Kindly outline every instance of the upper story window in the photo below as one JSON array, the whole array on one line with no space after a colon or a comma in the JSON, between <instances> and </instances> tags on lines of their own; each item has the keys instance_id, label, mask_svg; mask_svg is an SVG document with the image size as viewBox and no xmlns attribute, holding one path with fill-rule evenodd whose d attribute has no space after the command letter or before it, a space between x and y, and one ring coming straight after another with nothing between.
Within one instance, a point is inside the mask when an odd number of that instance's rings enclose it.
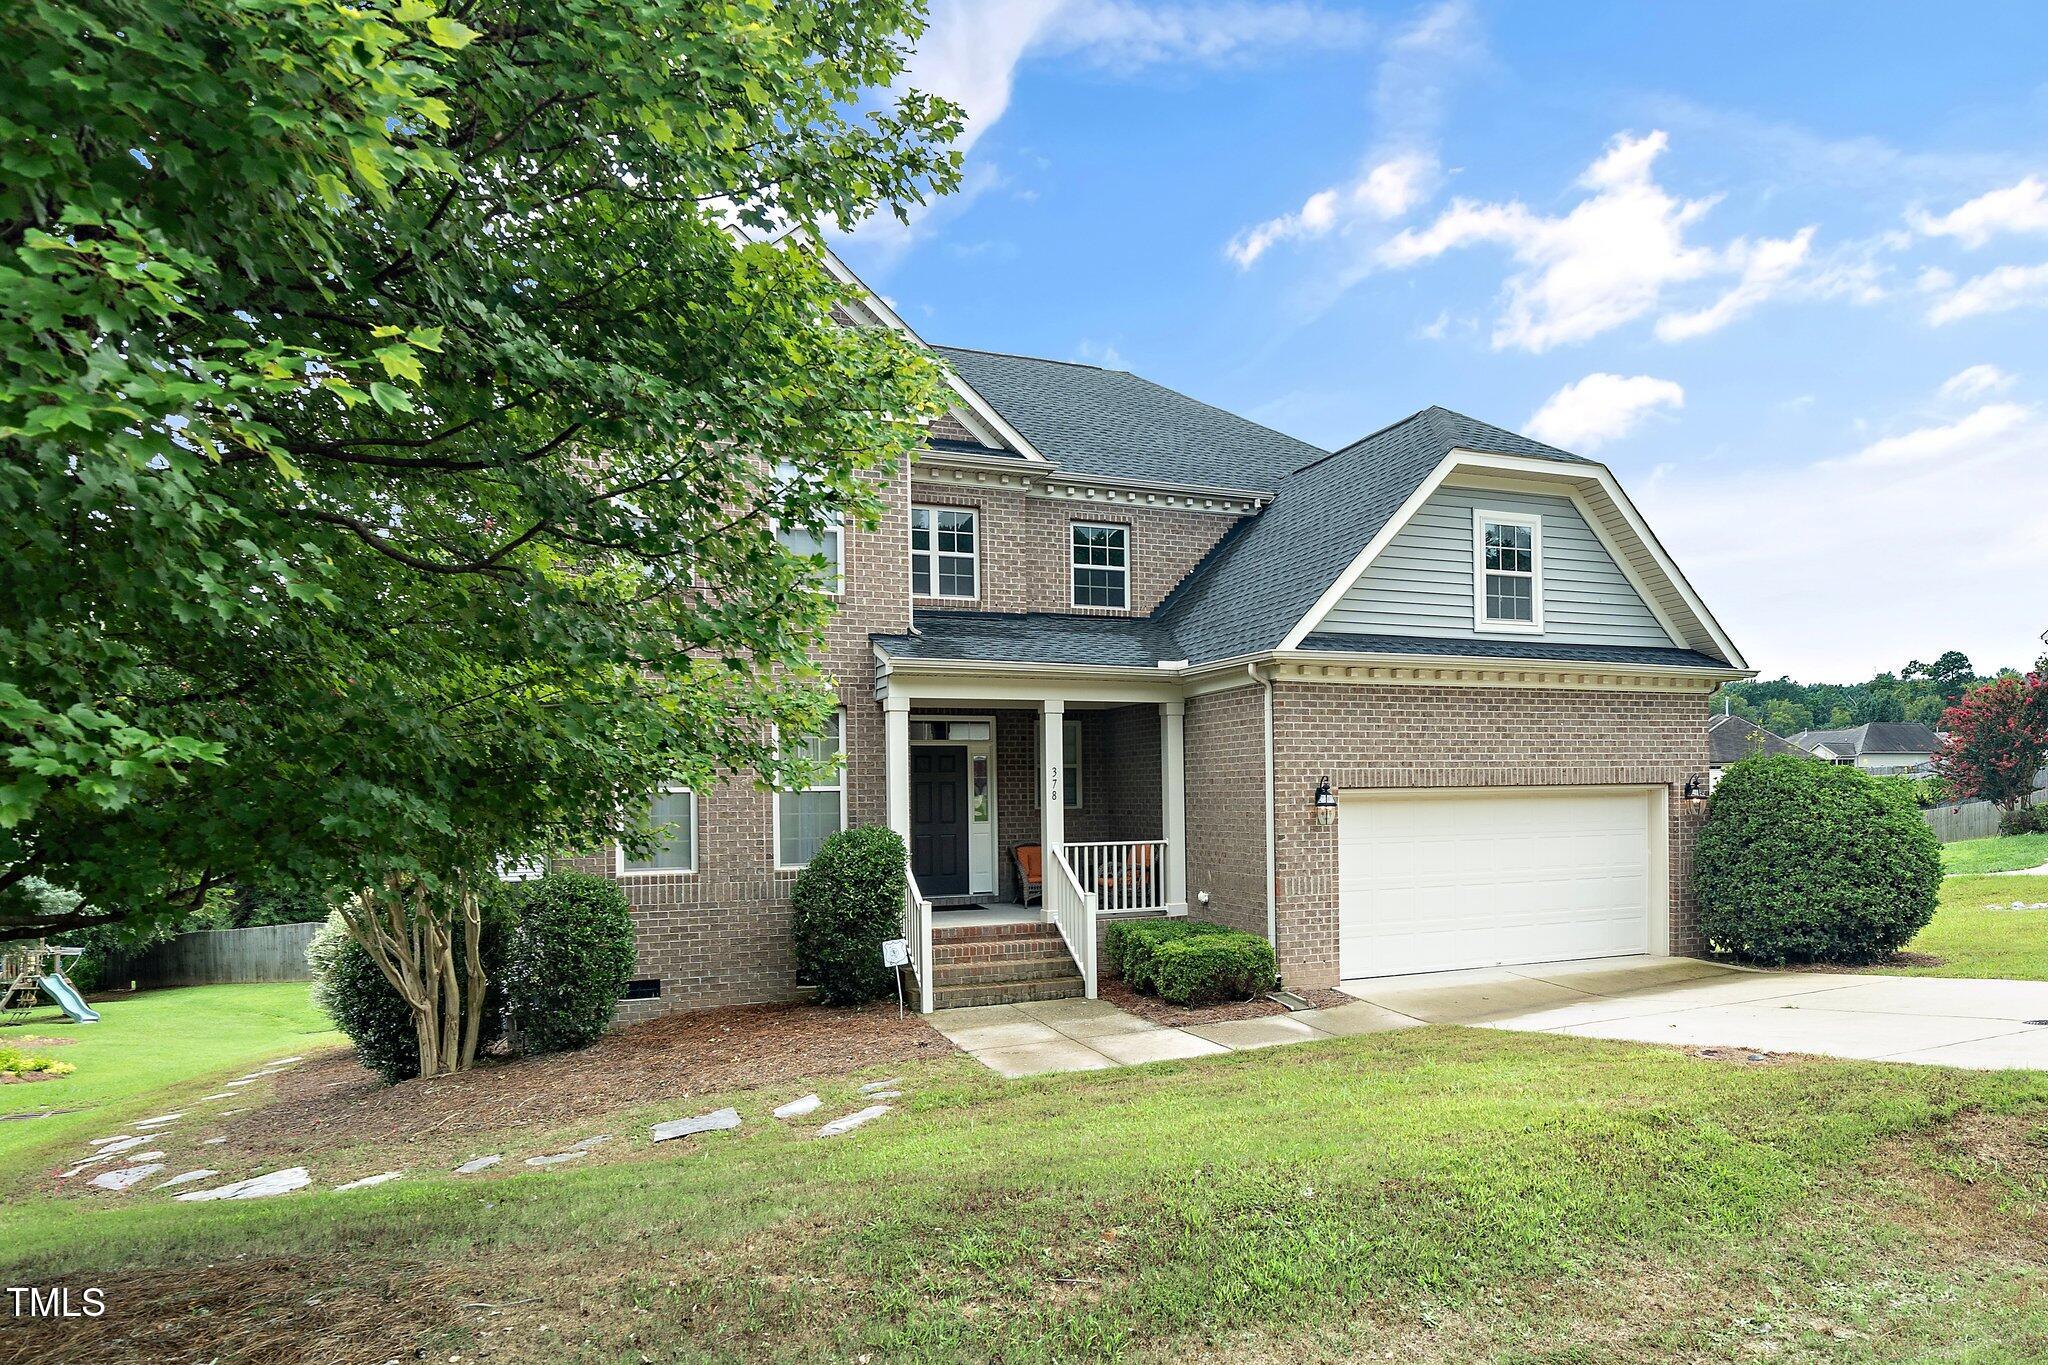
<instances>
[{"instance_id":1,"label":"upper story window","mask_svg":"<svg viewBox=\"0 0 2048 1365\"><path fill-rule=\"evenodd\" d=\"M840 513L835 509L822 513L818 524L810 527L776 525L776 540L794 554L822 558L826 567L821 577L821 590L830 595L840 594L843 577L843 528ZM778 465L778 477L786 482L802 477L800 472L788 464Z\"/></svg>"},{"instance_id":2,"label":"upper story window","mask_svg":"<svg viewBox=\"0 0 2048 1365\"><path fill-rule=\"evenodd\" d=\"M911 568L913 596L972 600L978 597L978 512L972 509L914 506L911 515Z\"/></svg>"},{"instance_id":3,"label":"upper story window","mask_svg":"<svg viewBox=\"0 0 2048 1365\"><path fill-rule=\"evenodd\" d=\"M1486 631L1538 631L1542 630L1541 552L1541 522L1539 517L1475 510L1474 519L1475 629Z\"/></svg>"},{"instance_id":4,"label":"upper story window","mask_svg":"<svg viewBox=\"0 0 2048 1365\"><path fill-rule=\"evenodd\" d=\"M694 792L684 788L671 788L658 793L650 803L648 822L662 839L655 849L644 857L629 857L622 846L617 851L617 870L621 875L659 873L687 873L695 871L696 798Z\"/></svg>"},{"instance_id":5,"label":"upper story window","mask_svg":"<svg viewBox=\"0 0 2048 1365\"><path fill-rule=\"evenodd\" d=\"M1071 558L1072 606L1127 609L1129 604L1129 528L1125 526L1076 522L1071 525Z\"/></svg>"},{"instance_id":6,"label":"upper story window","mask_svg":"<svg viewBox=\"0 0 2048 1365\"><path fill-rule=\"evenodd\" d=\"M780 870L806 867L825 840L845 827L846 818L844 766L839 761L843 752L843 712L835 711L819 733L802 740L799 756L813 762L833 765L815 780L815 784L800 790L780 791L775 795L774 834L776 865Z\"/></svg>"}]
</instances>

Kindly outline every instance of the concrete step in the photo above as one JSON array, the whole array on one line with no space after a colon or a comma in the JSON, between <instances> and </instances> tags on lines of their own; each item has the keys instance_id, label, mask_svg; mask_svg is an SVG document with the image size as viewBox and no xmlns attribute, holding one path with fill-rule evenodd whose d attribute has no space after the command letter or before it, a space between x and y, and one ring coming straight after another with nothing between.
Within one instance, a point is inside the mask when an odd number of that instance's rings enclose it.
<instances>
[{"instance_id":1,"label":"concrete step","mask_svg":"<svg viewBox=\"0 0 2048 1365\"><path fill-rule=\"evenodd\" d=\"M1075 972L1066 975L1046 977L1022 981L935 986L934 1006L940 1009L1081 997L1084 991L1083 979Z\"/></svg>"}]
</instances>

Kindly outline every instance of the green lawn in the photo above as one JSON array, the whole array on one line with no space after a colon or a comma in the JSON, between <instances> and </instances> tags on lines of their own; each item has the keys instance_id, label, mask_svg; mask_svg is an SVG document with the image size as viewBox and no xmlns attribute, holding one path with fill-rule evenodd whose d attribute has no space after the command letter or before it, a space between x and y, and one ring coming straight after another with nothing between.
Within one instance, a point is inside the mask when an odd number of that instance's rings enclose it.
<instances>
[{"instance_id":1,"label":"green lawn","mask_svg":"<svg viewBox=\"0 0 2048 1365\"><path fill-rule=\"evenodd\" d=\"M69 1045L26 1049L76 1065L75 1073L52 1081L0 1086L0 1116L46 1110L72 1111L45 1118L0 1121L0 1178L47 1151L74 1149L81 1140L115 1131L110 1125L177 1107L177 1101L205 1092L199 1081L243 1072L267 1059L334 1044L341 1039L311 1006L307 984L224 986L113 995L91 1002L101 1015L99 1023L75 1024L54 1008L37 1010L23 1023L0 1028L0 1045L16 1045L28 1037L71 1039Z\"/></svg>"},{"instance_id":2,"label":"green lawn","mask_svg":"<svg viewBox=\"0 0 2048 1365\"><path fill-rule=\"evenodd\" d=\"M1960 841L1942 846L1943 871L1950 876L2028 870L2048 864L2048 834L2036 833Z\"/></svg>"},{"instance_id":3,"label":"green lawn","mask_svg":"<svg viewBox=\"0 0 2048 1365\"><path fill-rule=\"evenodd\" d=\"M1949 977L2048 980L2048 877L1951 876L1944 879L1936 916L1906 949L1942 959L1939 966L1875 968L1887 974L1928 975Z\"/></svg>"},{"instance_id":4,"label":"green lawn","mask_svg":"<svg viewBox=\"0 0 2048 1365\"><path fill-rule=\"evenodd\" d=\"M675 1098L662 1117L736 1104L742 1129L650 1148L642 1113L594 1116L558 1133L522 1127L408 1151L409 1176L376 1189L221 1205L40 1190L0 1206L0 1271L7 1281L106 1285L109 1318L33 1328L49 1358L430 1359L552 1360L1197 1361L1381 1359L1508 1362L2038 1360L2048 1356L2048 1287L2039 1232L2048 1210L2048 1076L1812 1060L1750 1066L1646 1046L1477 1030L1430 1028L1167 1065L1006 1083L961 1057L897 1067L908 1093L895 1112L847 1137L823 1141L766 1114L804 1086ZM537 1172L516 1161L594 1128L620 1135L587 1163ZM437 1173L458 1150L508 1152L504 1171L462 1180ZM341 1135L306 1159L328 1182L366 1160ZM829 1115L854 1106L857 1075L820 1083Z\"/></svg>"}]
</instances>

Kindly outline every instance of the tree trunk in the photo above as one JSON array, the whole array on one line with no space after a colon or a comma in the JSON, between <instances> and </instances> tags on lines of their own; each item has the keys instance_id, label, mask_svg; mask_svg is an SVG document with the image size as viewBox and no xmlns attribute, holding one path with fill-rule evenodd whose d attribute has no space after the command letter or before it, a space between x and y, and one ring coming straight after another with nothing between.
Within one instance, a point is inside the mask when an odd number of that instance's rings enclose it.
<instances>
[{"instance_id":1,"label":"tree trunk","mask_svg":"<svg viewBox=\"0 0 2048 1365\"><path fill-rule=\"evenodd\" d=\"M362 890L341 912L350 935L365 949L413 1014L421 1078L442 1075L472 1067L477 1049L487 980L481 955L481 908L479 898L467 887L439 897L417 880L393 873L381 885ZM455 922L460 919L466 962L458 973L454 948Z\"/></svg>"}]
</instances>

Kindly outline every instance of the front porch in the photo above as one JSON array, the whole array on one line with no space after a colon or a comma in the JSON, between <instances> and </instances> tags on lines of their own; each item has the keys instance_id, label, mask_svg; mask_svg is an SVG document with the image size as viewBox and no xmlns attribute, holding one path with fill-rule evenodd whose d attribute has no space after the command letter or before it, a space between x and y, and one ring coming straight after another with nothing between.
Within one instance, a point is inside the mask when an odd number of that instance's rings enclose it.
<instances>
[{"instance_id":1,"label":"front porch","mask_svg":"<svg viewBox=\"0 0 2048 1365\"><path fill-rule=\"evenodd\" d=\"M926 696L894 678L884 697L888 820L910 849L904 927L919 980L919 1007L1095 995L1100 934L1109 917L1186 913L1182 704L1177 697L1062 697ZM1009 939L998 949L980 940Z\"/></svg>"}]
</instances>

